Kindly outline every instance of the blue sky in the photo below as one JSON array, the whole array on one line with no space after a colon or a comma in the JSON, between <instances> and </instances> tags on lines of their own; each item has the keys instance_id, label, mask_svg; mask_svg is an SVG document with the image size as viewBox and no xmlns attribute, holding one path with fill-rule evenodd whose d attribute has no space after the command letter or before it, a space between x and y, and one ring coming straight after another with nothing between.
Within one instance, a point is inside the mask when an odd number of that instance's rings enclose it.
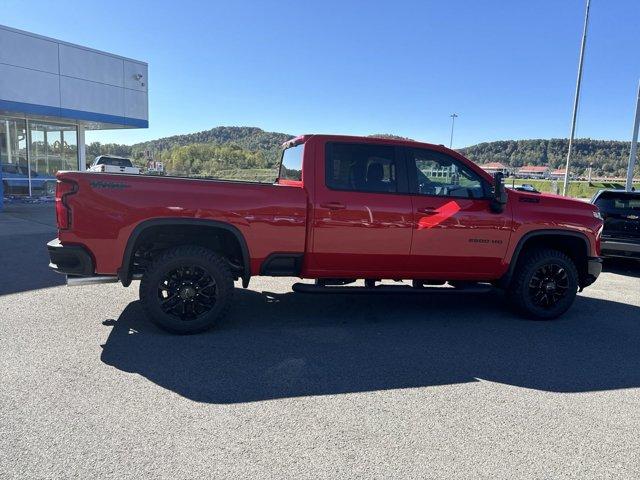
<instances>
[{"instance_id":1,"label":"blue sky","mask_svg":"<svg viewBox=\"0 0 640 480\"><path fill-rule=\"evenodd\" d=\"M457 112L454 148L497 139L568 137L584 10L584 0L519 0L325 1L321 2L267 1L74 1L62 0L54 7L50 1L3 0L2 24L149 62L150 129L88 132L87 141L128 143L211 128L220 125L242 125L295 134L313 132L359 134L392 133L435 143L449 144L450 113ZM629 140L631 134L635 96L640 70L640 0L592 0L577 137Z\"/></svg>"}]
</instances>

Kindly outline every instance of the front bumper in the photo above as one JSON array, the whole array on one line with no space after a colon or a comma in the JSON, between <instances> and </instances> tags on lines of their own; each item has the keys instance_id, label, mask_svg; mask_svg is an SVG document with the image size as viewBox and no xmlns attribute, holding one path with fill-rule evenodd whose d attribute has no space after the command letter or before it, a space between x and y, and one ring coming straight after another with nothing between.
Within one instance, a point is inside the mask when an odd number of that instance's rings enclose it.
<instances>
[{"instance_id":1,"label":"front bumper","mask_svg":"<svg viewBox=\"0 0 640 480\"><path fill-rule=\"evenodd\" d=\"M604 257L614 257L635 258L640 259L640 242L635 242L622 240L606 239L602 239L601 244L601 252Z\"/></svg>"},{"instance_id":2,"label":"front bumper","mask_svg":"<svg viewBox=\"0 0 640 480\"><path fill-rule=\"evenodd\" d=\"M93 260L90 254L84 247L76 245L62 245L57 237L47 244L50 260L49 267L58 273L69 275L84 276L93 276L95 271Z\"/></svg>"},{"instance_id":3,"label":"front bumper","mask_svg":"<svg viewBox=\"0 0 640 480\"><path fill-rule=\"evenodd\" d=\"M587 261L587 270L586 274L582 280L580 287L583 288L588 286L594 283L599 276L602 270L603 262L602 257L589 257Z\"/></svg>"}]
</instances>

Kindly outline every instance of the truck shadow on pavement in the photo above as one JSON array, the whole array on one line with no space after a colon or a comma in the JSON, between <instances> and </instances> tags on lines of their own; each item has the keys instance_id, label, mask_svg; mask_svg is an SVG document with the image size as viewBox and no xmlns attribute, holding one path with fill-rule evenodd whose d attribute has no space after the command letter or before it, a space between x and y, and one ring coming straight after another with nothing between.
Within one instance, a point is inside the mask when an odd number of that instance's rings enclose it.
<instances>
[{"instance_id":1,"label":"truck shadow on pavement","mask_svg":"<svg viewBox=\"0 0 640 480\"><path fill-rule=\"evenodd\" d=\"M640 307L580 296L569 313L555 322L522 321L503 307L503 298L499 293L473 297L397 296L319 296L289 293L283 294L238 290L231 314L209 333L192 336L174 336L157 329L146 318L139 302L130 303L118 320L108 320L103 323L113 327L103 348L102 361L120 370L139 374L160 386L195 401L225 404L302 396L333 394L431 386L483 380L550 392L583 392L635 387L640 387Z\"/></svg>"}]
</instances>

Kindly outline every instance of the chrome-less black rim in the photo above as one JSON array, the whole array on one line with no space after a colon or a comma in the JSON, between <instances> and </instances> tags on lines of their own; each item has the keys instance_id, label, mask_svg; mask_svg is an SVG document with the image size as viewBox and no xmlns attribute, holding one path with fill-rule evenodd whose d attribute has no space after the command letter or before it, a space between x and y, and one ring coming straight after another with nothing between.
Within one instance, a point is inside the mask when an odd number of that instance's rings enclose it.
<instances>
[{"instance_id":1,"label":"chrome-less black rim","mask_svg":"<svg viewBox=\"0 0 640 480\"><path fill-rule=\"evenodd\" d=\"M529 284L529 292L534 304L544 308L551 308L557 304L560 300L566 296L569 291L569 278L567 272L562 266L555 264L546 264L537 269L534 273Z\"/></svg>"},{"instance_id":2,"label":"chrome-less black rim","mask_svg":"<svg viewBox=\"0 0 640 480\"><path fill-rule=\"evenodd\" d=\"M186 321L195 320L208 312L215 306L217 294L216 284L211 274L201 267L194 265L178 267L167 272L160 281L158 287L158 296L162 311Z\"/></svg>"}]
</instances>

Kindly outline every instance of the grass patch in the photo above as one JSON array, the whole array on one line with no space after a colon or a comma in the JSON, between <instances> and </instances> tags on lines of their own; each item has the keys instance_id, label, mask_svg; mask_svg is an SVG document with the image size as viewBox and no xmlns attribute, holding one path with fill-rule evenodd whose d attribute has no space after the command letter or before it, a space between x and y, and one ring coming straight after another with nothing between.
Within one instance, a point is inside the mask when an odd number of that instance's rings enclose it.
<instances>
[{"instance_id":1,"label":"grass patch","mask_svg":"<svg viewBox=\"0 0 640 480\"><path fill-rule=\"evenodd\" d=\"M576 198L591 198L598 190L605 189L624 189L625 185L619 182L601 182L571 181L568 187L568 196ZM504 180L506 186L529 184L533 186L538 190L542 192L557 193L562 194L563 181L559 180L555 182L551 180L519 179L508 178ZM634 186L636 190L640 189L640 183L636 182Z\"/></svg>"},{"instance_id":2,"label":"grass patch","mask_svg":"<svg viewBox=\"0 0 640 480\"><path fill-rule=\"evenodd\" d=\"M220 170L214 173L215 178L227 180L232 180L251 181L263 183L273 183L276 179L278 175L278 171L275 169L228 169L226 170Z\"/></svg>"}]
</instances>

